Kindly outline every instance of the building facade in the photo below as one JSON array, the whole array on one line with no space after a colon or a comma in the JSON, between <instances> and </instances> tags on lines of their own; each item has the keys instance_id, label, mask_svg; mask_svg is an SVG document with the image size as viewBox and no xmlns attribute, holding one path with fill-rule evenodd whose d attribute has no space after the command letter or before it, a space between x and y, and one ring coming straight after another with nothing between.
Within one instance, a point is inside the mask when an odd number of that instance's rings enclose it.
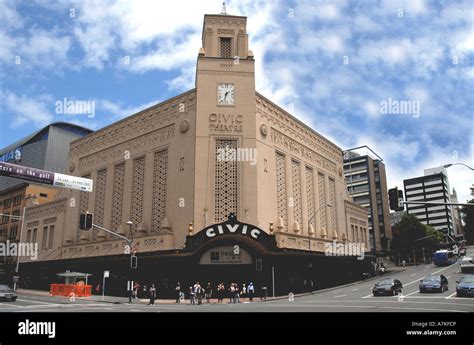
<instances>
[{"instance_id":1,"label":"building facade","mask_svg":"<svg viewBox=\"0 0 474 345\"><path fill-rule=\"evenodd\" d=\"M355 203L367 209L368 214L370 246L371 250L380 251L389 249L392 236L392 232L388 199L387 184L385 165L380 157L367 146L355 148L344 151L344 175L348 190Z\"/></svg>"},{"instance_id":2,"label":"building facade","mask_svg":"<svg viewBox=\"0 0 474 345\"><path fill-rule=\"evenodd\" d=\"M66 174L94 179L94 189L92 193L63 190L54 202L28 208L25 237L30 229L43 228L46 220L57 229L52 245L42 250L36 263L24 258L22 266L25 278L32 282L64 269L89 270L100 276L102 269L122 271L129 257L124 252L124 242L100 230L83 231L78 228L79 215L88 211L94 214L94 223L125 236L133 236L140 268L133 272L137 280L157 283L168 292L177 281L208 280L253 280L261 285L269 285L276 270L276 294L296 291L317 276L333 281L354 278L365 269L366 262L355 257L328 255L328 244L357 242L368 248L368 226L366 209L353 203L345 185L341 149L256 91L254 57L248 46L247 17L225 15L205 15L201 47L197 60L195 88L88 135L71 143ZM328 263L338 268L332 273L328 273Z\"/></svg>"},{"instance_id":3,"label":"building facade","mask_svg":"<svg viewBox=\"0 0 474 345\"><path fill-rule=\"evenodd\" d=\"M449 183L445 168L441 168L428 169L424 171L426 175L404 180L404 189L406 201L435 202L447 203L450 202ZM432 226L435 230L448 231L448 234L453 235L453 219L451 206L445 205L427 205L407 204L407 214L414 214L424 224Z\"/></svg>"}]
</instances>

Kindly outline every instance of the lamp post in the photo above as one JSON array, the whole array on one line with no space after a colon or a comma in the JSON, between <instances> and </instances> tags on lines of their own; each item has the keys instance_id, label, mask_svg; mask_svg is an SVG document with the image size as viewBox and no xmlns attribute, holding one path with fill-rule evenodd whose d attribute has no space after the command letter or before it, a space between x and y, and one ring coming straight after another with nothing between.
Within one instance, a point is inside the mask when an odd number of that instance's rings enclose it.
<instances>
[{"instance_id":1,"label":"lamp post","mask_svg":"<svg viewBox=\"0 0 474 345\"><path fill-rule=\"evenodd\" d=\"M311 225L313 220L321 209L324 207L332 207L332 205L330 204L325 204L327 205L322 205L318 208L314 214L308 221L308 249L310 252L311 248L311 237L309 231Z\"/></svg>"},{"instance_id":2,"label":"lamp post","mask_svg":"<svg viewBox=\"0 0 474 345\"><path fill-rule=\"evenodd\" d=\"M133 272L132 264L133 256L133 250L132 246L133 242L133 222L129 220L126 224L129 226L129 232L130 240L129 244L130 248L130 266L129 271L130 269L129 280L129 304L133 303L132 302L133 284L132 272Z\"/></svg>"},{"instance_id":3,"label":"lamp post","mask_svg":"<svg viewBox=\"0 0 474 345\"><path fill-rule=\"evenodd\" d=\"M24 204L22 212L21 220L21 224L19 237L19 241L20 243L22 239L22 235L26 219L25 215L27 200L30 199L37 199L37 195L27 195L24 200ZM16 264L15 271L15 275L18 276L19 270L19 250L17 250ZM17 288L17 279L15 279L14 282L14 286L13 288L15 292Z\"/></svg>"},{"instance_id":4,"label":"lamp post","mask_svg":"<svg viewBox=\"0 0 474 345\"><path fill-rule=\"evenodd\" d=\"M454 165L460 165L464 166L473 171L474 171L474 168L471 167L463 163L451 163L443 165L443 168L448 168Z\"/></svg>"}]
</instances>

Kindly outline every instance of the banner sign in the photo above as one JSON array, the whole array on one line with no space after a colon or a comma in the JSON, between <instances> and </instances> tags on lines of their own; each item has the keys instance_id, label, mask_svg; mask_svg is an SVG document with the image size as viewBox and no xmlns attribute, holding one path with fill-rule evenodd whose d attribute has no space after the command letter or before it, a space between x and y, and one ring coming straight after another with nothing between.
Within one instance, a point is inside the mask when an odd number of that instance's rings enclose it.
<instances>
[{"instance_id":1,"label":"banner sign","mask_svg":"<svg viewBox=\"0 0 474 345\"><path fill-rule=\"evenodd\" d=\"M57 187L67 188L79 190L81 191L92 192L93 184L93 180L79 177L52 172L35 168L18 165L4 162L0 162L0 176L5 176L19 179L34 182L50 185Z\"/></svg>"}]
</instances>

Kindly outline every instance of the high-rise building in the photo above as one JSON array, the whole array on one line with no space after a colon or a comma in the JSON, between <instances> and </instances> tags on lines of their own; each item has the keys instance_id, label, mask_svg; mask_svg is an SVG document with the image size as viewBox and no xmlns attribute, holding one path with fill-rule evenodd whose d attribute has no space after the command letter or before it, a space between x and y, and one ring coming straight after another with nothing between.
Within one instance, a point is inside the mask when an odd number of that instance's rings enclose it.
<instances>
[{"instance_id":1,"label":"high-rise building","mask_svg":"<svg viewBox=\"0 0 474 345\"><path fill-rule=\"evenodd\" d=\"M363 146L344 151L344 174L348 190L355 203L368 209L369 225L369 234L371 249L377 251L389 249L392 236L390 221L386 174L384 160L367 146Z\"/></svg>"},{"instance_id":2,"label":"high-rise building","mask_svg":"<svg viewBox=\"0 0 474 345\"><path fill-rule=\"evenodd\" d=\"M404 180L404 190L406 201L450 203L449 183L446 170L444 167L438 167L424 170L424 176L417 177ZM449 234L453 235L453 223L452 206L446 205L407 204L407 214L414 214L424 224L429 225L438 230L447 230Z\"/></svg>"}]
</instances>

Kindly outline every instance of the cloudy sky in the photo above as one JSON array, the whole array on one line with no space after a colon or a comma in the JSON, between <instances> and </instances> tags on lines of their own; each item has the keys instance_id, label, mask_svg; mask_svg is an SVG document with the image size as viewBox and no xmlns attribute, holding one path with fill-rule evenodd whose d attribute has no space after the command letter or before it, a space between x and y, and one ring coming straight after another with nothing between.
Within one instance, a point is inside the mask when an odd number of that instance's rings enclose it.
<instances>
[{"instance_id":1,"label":"cloudy sky","mask_svg":"<svg viewBox=\"0 0 474 345\"><path fill-rule=\"evenodd\" d=\"M387 168L389 186L403 186L402 179L423 174L423 169L451 162L474 165L474 25L474 7L472 1L418 1L414 0L364 1L283 1L227 0L227 13L248 16L248 28L256 63L257 90L277 103L344 149L367 144L383 158ZM220 13L222 0L128 1L44 1L0 1L0 114L2 126L0 148L53 121L66 121L97 129L193 87L196 58L199 50L204 13ZM55 102L62 99L95 100L96 116L57 114ZM474 181L474 176L463 166L449 168L450 185L457 189L460 202L470 198L468 188ZM403 101L413 106L397 113L395 105ZM391 100L388 112L382 107Z\"/></svg>"}]
</instances>

